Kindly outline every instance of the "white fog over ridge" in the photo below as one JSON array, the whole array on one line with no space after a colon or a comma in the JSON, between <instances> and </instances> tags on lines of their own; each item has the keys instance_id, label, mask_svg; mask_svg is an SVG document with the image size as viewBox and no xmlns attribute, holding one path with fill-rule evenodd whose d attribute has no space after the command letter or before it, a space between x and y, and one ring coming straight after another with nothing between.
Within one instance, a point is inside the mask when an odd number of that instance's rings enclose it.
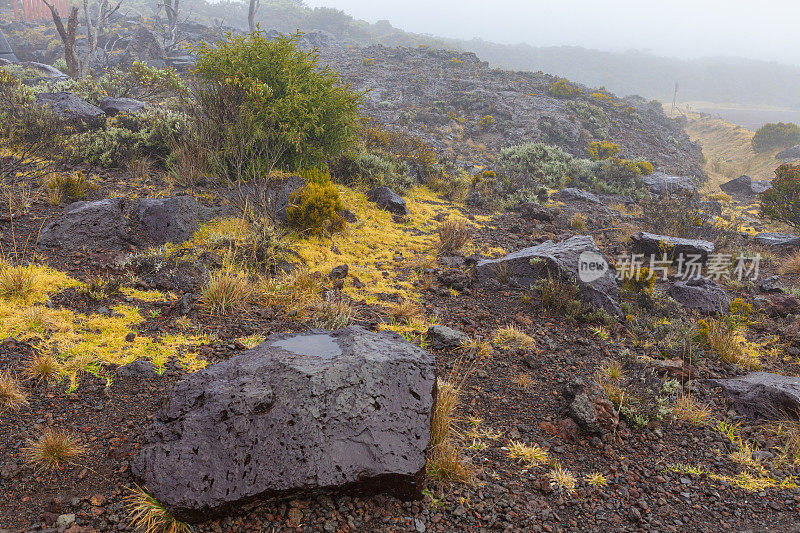
<instances>
[{"instance_id":1,"label":"white fog over ridge","mask_svg":"<svg viewBox=\"0 0 800 533\"><path fill-rule=\"evenodd\" d=\"M408 31L458 39L477 38L502 44L525 43L534 46L577 46L617 52L635 49L663 56L688 59L725 56L746 58L800 65L800 33L795 26L800 18L800 2L789 0L769 0L758 2L743 0L673 0L669 2L645 2L630 0L612 0L601 4L587 0L572 0L563 2L498 0L491 2L479 0L392 0L377 2L370 0L307 0L308 7L329 7L343 10L354 17L368 21L389 20L393 26Z\"/></svg>"}]
</instances>

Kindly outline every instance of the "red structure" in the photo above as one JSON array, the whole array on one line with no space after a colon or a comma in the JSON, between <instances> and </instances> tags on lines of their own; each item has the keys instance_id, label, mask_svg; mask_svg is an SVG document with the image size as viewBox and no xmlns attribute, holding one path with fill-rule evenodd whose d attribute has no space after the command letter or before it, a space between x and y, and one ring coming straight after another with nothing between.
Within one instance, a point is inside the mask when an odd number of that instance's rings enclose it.
<instances>
[{"instance_id":1,"label":"red structure","mask_svg":"<svg viewBox=\"0 0 800 533\"><path fill-rule=\"evenodd\" d=\"M13 0L14 14L16 20L34 21L43 20L47 20L51 18L51 13L49 9L42 0ZM68 16L68 4L67 0L53 0L53 3L58 13L63 17Z\"/></svg>"}]
</instances>

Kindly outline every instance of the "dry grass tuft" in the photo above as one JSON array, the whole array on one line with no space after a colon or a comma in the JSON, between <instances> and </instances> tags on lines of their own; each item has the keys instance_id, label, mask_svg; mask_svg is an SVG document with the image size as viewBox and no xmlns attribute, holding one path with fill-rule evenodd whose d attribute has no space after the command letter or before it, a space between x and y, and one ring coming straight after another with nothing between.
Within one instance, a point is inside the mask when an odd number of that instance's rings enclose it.
<instances>
[{"instance_id":1,"label":"dry grass tuft","mask_svg":"<svg viewBox=\"0 0 800 533\"><path fill-rule=\"evenodd\" d=\"M439 238L439 251L444 254L457 252L463 248L471 239L471 230L468 224L463 219L449 218L440 224L437 230Z\"/></svg>"},{"instance_id":2,"label":"dry grass tuft","mask_svg":"<svg viewBox=\"0 0 800 533\"><path fill-rule=\"evenodd\" d=\"M699 403L687 394L681 394L678 398L673 413L676 419L681 420L695 426L704 426L709 424L712 420L712 410L707 406Z\"/></svg>"},{"instance_id":3,"label":"dry grass tuft","mask_svg":"<svg viewBox=\"0 0 800 533\"><path fill-rule=\"evenodd\" d=\"M281 306L288 312L299 312L313 306L321 300L320 292L323 286L323 279L306 269L299 269L278 277L266 279L262 277L257 284L256 295L258 302L267 306Z\"/></svg>"},{"instance_id":4,"label":"dry grass tuft","mask_svg":"<svg viewBox=\"0 0 800 533\"><path fill-rule=\"evenodd\" d=\"M530 468L546 463L548 459L548 454L543 448L535 444L531 445L527 445L518 441L512 440L507 447L509 458L516 459L526 462Z\"/></svg>"},{"instance_id":5,"label":"dry grass tuft","mask_svg":"<svg viewBox=\"0 0 800 533\"><path fill-rule=\"evenodd\" d=\"M515 378L515 383L520 389L527 390L532 387L534 382L532 378L528 375L524 373L518 373Z\"/></svg>"},{"instance_id":6,"label":"dry grass tuft","mask_svg":"<svg viewBox=\"0 0 800 533\"><path fill-rule=\"evenodd\" d=\"M31 265L22 265L18 266L8 265L4 265L0 267L0 297L7 299L26 300L36 292L38 280L38 271Z\"/></svg>"},{"instance_id":7,"label":"dry grass tuft","mask_svg":"<svg viewBox=\"0 0 800 533\"><path fill-rule=\"evenodd\" d=\"M353 313L352 307L346 299L331 292L329 292L317 307L316 312L315 325L317 327L329 330L335 330L346 327L350 323Z\"/></svg>"},{"instance_id":8,"label":"dry grass tuft","mask_svg":"<svg viewBox=\"0 0 800 533\"><path fill-rule=\"evenodd\" d=\"M698 336L712 352L725 361L736 364L747 370L758 370L763 366L760 360L760 347L748 341L736 325L729 323L723 318L716 319L710 318L699 321Z\"/></svg>"},{"instance_id":9,"label":"dry grass tuft","mask_svg":"<svg viewBox=\"0 0 800 533\"><path fill-rule=\"evenodd\" d=\"M18 381L7 370L0 373L0 406L4 409L16 409L27 404L27 397Z\"/></svg>"},{"instance_id":10,"label":"dry grass tuft","mask_svg":"<svg viewBox=\"0 0 800 533\"><path fill-rule=\"evenodd\" d=\"M66 430L46 428L41 436L36 440L29 440L28 445L23 449L23 453L28 463L50 469L55 469L75 458L85 454L85 448L72 433Z\"/></svg>"},{"instance_id":11,"label":"dry grass tuft","mask_svg":"<svg viewBox=\"0 0 800 533\"><path fill-rule=\"evenodd\" d=\"M404 300L393 306L386 309L388 314L396 323L409 325L415 322L420 321L424 314L422 310L418 304L412 301Z\"/></svg>"},{"instance_id":12,"label":"dry grass tuft","mask_svg":"<svg viewBox=\"0 0 800 533\"><path fill-rule=\"evenodd\" d=\"M431 430L430 451L427 467L428 474L431 479L438 481L447 481L470 482L473 478L474 472L471 464L464 459L461 440L457 427L458 420L456 414L456 409L459 403L462 384L440 379L437 380L438 394L431 420Z\"/></svg>"},{"instance_id":13,"label":"dry grass tuft","mask_svg":"<svg viewBox=\"0 0 800 533\"><path fill-rule=\"evenodd\" d=\"M608 485L608 481L606 477L602 474L598 472L589 473L585 478L586 483L592 486L604 487Z\"/></svg>"},{"instance_id":14,"label":"dry grass tuft","mask_svg":"<svg viewBox=\"0 0 800 533\"><path fill-rule=\"evenodd\" d=\"M780 274L785 275L800 275L800 251L796 251L781 261L778 269Z\"/></svg>"},{"instance_id":15,"label":"dry grass tuft","mask_svg":"<svg viewBox=\"0 0 800 533\"><path fill-rule=\"evenodd\" d=\"M34 356L29 362L25 370L25 374L32 379L48 381L55 380L59 374L60 366L58 362L51 353L45 352Z\"/></svg>"},{"instance_id":16,"label":"dry grass tuft","mask_svg":"<svg viewBox=\"0 0 800 533\"><path fill-rule=\"evenodd\" d=\"M577 212L571 218L569 222L569 227L576 230L581 231L585 230L587 226L587 221L586 216L581 213Z\"/></svg>"},{"instance_id":17,"label":"dry grass tuft","mask_svg":"<svg viewBox=\"0 0 800 533\"><path fill-rule=\"evenodd\" d=\"M562 467L562 466L558 461L554 462L548 475L552 487L571 495L575 490L577 483L577 478L570 472Z\"/></svg>"},{"instance_id":18,"label":"dry grass tuft","mask_svg":"<svg viewBox=\"0 0 800 533\"><path fill-rule=\"evenodd\" d=\"M143 488L135 486L124 500L131 526L136 530L145 533L188 533L192 530L189 525L177 520L167 511L168 510Z\"/></svg>"},{"instance_id":19,"label":"dry grass tuft","mask_svg":"<svg viewBox=\"0 0 800 533\"><path fill-rule=\"evenodd\" d=\"M233 267L227 267L210 274L201 292L199 303L202 308L210 314L219 315L225 315L235 310L241 309L249 299L252 293L250 281L246 273Z\"/></svg>"},{"instance_id":20,"label":"dry grass tuft","mask_svg":"<svg viewBox=\"0 0 800 533\"><path fill-rule=\"evenodd\" d=\"M497 331L493 340L495 344L510 348L517 348L528 349L535 348L536 344L534 339L513 324L510 324Z\"/></svg>"}]
</instances>

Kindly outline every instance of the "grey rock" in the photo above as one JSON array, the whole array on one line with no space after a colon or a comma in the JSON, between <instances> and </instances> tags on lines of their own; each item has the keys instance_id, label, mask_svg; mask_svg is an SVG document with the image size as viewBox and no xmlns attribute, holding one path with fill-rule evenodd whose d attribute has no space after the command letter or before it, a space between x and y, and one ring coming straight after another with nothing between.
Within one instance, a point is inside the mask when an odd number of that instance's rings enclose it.
<instances>
[{"instance_id":1,"label":"grey rock","mask_svg":"<svg viewBox=\"0 0 800 533\"><path fill-rule=\"evenodd\" d=\"M366 195L369 200L375 203L380 207L396 215L403 216L410 214L407 208L405 200L387 187L378 187L371 190L367 191Z\"/></svg>"},{"instance_id":2,"label":"grey rock","mask_svg":"<svg viewBox=\"0 0 800 533\"><path fill-rule=\"evenodd\" d=\"M592 402L585 391L581 390L574 397L568 408L568 414L583 430L593 434L602 433L602 429L599 424L596 411Z\"/></svg>"},{"instance_id":3,"label":"grey rock","mask_svg":"<svg viewBox=\"0 0 800 533\"><path fill-rule=\"evenodd\" d=\"M164 60L166 55L165 50L160 39L150 30L143 25L140 25L123 53L124 61L131 62L138 60L142 61L152 66L160 66L161 63L166 64Z\"/></svg>"},{"instance_id":4,"label":"grey rock","mask_svg":"<svg viewBox=\"0 0 800 533\"><path fill-rule=\"evenodd\" d=\"M730 300L725 290L712 280L704 277L698 277L687 280L675 282L669 289L667 294L687 308L695 310L705 314L724 314L728 312L730 307Z\"/></svg>"},{"instance_id":5,"label":"grey rock","mask_svg":"<svg viewBox=\"0 0 800 533\"><path fill-rule=\"evenodd\" d=\"M693 239L686 239L643 232L635 233L631 238L634 251L649 256L655 256L660 259L665 252L671 258L676 258L682 255L685 257L694 256L699 256L702 262L706 262L709 255L714 253L715 245L708 241Z\"/></svg>"},{"instance_id":6,"label":"grey rock","mask_svg":"<svg viewBox=\"0 0 800 533\"><path fill-rule=\"evenodd\" d=\"M349 272L349 264L343 264L337 266L332 269L328 276L330 279L334 280L339 279L343 279L347 277Z\"/></svg>"},{"instance_id":7,"label":"grey rock","mask_svg":"<svg viewBox=\"0 0 800 533\"><path fill-rule=\"evenodd\" d=\"M775 275L765 279L760 282L759 287L759 291L766 293L778 293L783 292L783 288L780 276Z\"/></svg>"},{"instance_id":8,"label":"grey rock","mask_svg":"<svg viewBox=\"0 0 800 533\"><path fill-rule=\"evenodd\" d=\"M143 360L140 359L119 367L116 371L116 377L133 378L156 378L158 375L155 365L149 361Z\"/></svg>"},{"instance_id":9,"label":"grey rock","mask_svg":"<svg viewBox=\"0 0 800 533\"><path fill-rule=\"evenodd\" d=\"M99 108L103 110L108 116L115 116L122 113L136 113L144 109L148 105L144 102L129 98L105 97L99 102Z\"/></svg>"},{"instance_id":10,"label":"grey rock","mask_svg":"<svg viewBox=\"0 0 800 533\"><path fill-rule=\"evenodd\" d=\"M670 176L662 171L657 171L641 178L651 193L662 196L664 195L680 193L693 193L697 191L694 181L690 178L682 176Z\"/></svg>"},{"instance_id":11,"label":"grey rock","mask_svg":"<svg viewBox=\"0 0 800 533\"><path fill-rule=\"evenodd\" d=\"M779 419L788 416L795 416L800 410L800 378L796 377L779 375L765 372L754 372L738 378L704 380L708 384L721 387L725 395L733 400L734 409L742 415L755 419Z\"/></svg>"},{"instance_id":12,"label":"grey rock","mask_svg":"<svg viewBox=\"0 0 800 533\"><path fill-rule=\"evenodd\" d=\"M196 200L188 195L168 198L144 198L139 201L131 218L137 238L149 244L161 245L169 242L178 243L183 242L191 237L198 228L199 210Z\"/></svg>"},{"instance_id":13,"label":"grey rock","mask_svg":"<svg viewBox=\"0 0 800 533\"><path fill-rule=\"evenodd\" d=\"M434 325L428 328L427 335L428 339L434 349L451 349L460 347L465 342L469 341L469 337L461 331L441 325Z\"/></svg>"},{"instance_id":14,"label":"grey rock","mask_svg":"<svg viewBox=\"0 0 800 533\"><path fill-rule=\"evenodd\" d=\"M72 513L64 514L58 516L56 523L56 527L65 529L70 527L75 521L76 515Z\"/></svg>"},{"instance_id":15,"label":"grey rock","mask_svg":"<svg viewBox=\"0 0 800 533\"><path fill-rule=\"evenodd\" d=\"M747 175L742 175L739 177L731 180L720 185L720 190L733 196L753 196L752 182L751 177Z\"/></svg>"},{"instance_id":16,"label":"grey rock","mask_svg":"<svg viewBox=\"0 0 800 533\"><path fill-rule=\"evenodd\" d=\"M767 180L752 180L751 185L754 194L758 195L763 193L772 188L771 181Z\"/></svg>"},{"instance_id":17,"label":"grey rock","mask_svg":"<svg viewBox=\"0 0 800 533\"><path fill-rule=\"evenodd\" d=\"M527 202L518 206L517 209L525 219L546 222L552 222L556 217L558 210L531 202Z\"/></svg>"},{"instance_id":18,"label":"grey rock","mask_svg":"<svg viewBox=\"0 0 800 533\"><path fill-rule=\"evenodd\" d=\"M601 200L594 194L577 188L566 188L558 191L552 195L552 198L562 201L582 201L595 204L602 204Z\"/></svg>"},{"instance_id":19,"label":"grey rock","mask_svg":"<svg viewBox=\"0 0 800 533\"><path fill-rule=\"evenodd\" d=\"M772 247L800 247L800 236L790 234L770 232L763 232L758 234L754 238L755 242L762 245Z\"/></svg>"},{"instance_id":20,"label":"grey rock","mask_svg":"<svg viewBox=\"0 0 800 533\"><path fill-rule=\"evenodd\" d=\"M40 235L39 243L46 246L58 246L68 249L86 248L90 249L105 248L109 249L120 248L132 243L159 245L169 242L180 243L192 236L198 225L199 209L194 197L180 197L155 199L145 198L131 202L120 198L75 202L67 206L62 215L43 229Z\"/></svg>"},{"instance_id":21,"label":"grey rock","mask_svg":"<svg viewBox=\"0 0 800 533\"><path fill-rule=\"evenodd\" d=\"M793 160L800 159L800 145L798 145L793 147L785 149L777 153L775 157L780 160Z\"/></svg>"},{"instance_id":22,"label":"grey rock","mask_svg":"<svg viewBox=\"0 0 800 533\"><path fill-rule=\"evenodd\" d=\"M131 462L132 473L176 518L187 521L203 520L260 497L283 496L301 491L339 488L353 492L390 492L402 498L420 498L430 434L430 420L435 391L435 360L430 354L391 332L371 332L356 326L332 332L314 330L298 335L274 335L255 348L193 374L177 384L144 435L143 444Z\"/></svg>"},{"instance_id":23,"label":"grey rock","mask_svg":"<svg viewBox=\"0 0 800 533\"><path fill-rule=\"evenodd\" d=\"M98 128L103 124L105 117L103 110L83 100L74 94L67 92L54 92L52 93L41 93L36 96L35 105L49 108L56 116L72 125L82 128Z\"/></svg>"},{"instance_id":24,"label":"grey rock","mask_svg":"<svg viewBox=\"0 0 800 533\"><path fill-rule=\"evenodd\" d=\"M0 30L0 59L15 63L18 61L14 53L12 48L3 34L2 30Z\"/></svg>"},{"instance_id":25,"label":"grey rock","mask_svg":"<svg viewBox=\"0 0 800 533\"><path fill-rule=\"evenodd\" d=\"M102 199L104 200L74 202L66 207L62 215L43 229L40 234L39 243L46 246L59 246L69 249L74 249L86 246L92 248L119 248L130 242L130 238L127 228L127 220L124 213L124 202L122 198Z\"/></svg>"},{"instance_id":26,"label":"grey rock","mask_svg":"<svg viewBox=\"0 0 800 533\"><path fill-rule=\"evenodd\" d=\"M478 281L485 283L495 280L500 272L504 272L511 284L525 289L529 288L539 280L551 277L558 277L576 282L580 291L581 298L587 303L617 316L622 316L622 311L619 302L619 291L614 270L602 254L591 236L575 236L557 243L547 241L538 245L520 250L498 259L477 261L476 270ZM582 262L584 266L597 260L597 276L592 279L584 276L588 281L582 280L578 273Z\"/></svg>"}]
</instances>

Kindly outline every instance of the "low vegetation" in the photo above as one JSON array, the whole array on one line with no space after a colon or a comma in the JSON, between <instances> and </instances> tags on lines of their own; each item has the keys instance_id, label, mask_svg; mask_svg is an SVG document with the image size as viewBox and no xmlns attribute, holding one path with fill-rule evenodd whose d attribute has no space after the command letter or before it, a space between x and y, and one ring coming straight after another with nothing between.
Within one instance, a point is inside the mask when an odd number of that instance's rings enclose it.
<instances>
[{"instance_id":1,"label":"low vegetation","mask_svg":"<svg viewBox=\"0 0 800 533\"><path fill-rule=\"evenodd\" d=\"M45 428L40 437L34 440L29 440L28 445L23 449L23 453L26 458L27 462L35 466L50 470L59 468L85 454L86 450L74 434L65 429Z\"/></svg>"}]
</instances>

